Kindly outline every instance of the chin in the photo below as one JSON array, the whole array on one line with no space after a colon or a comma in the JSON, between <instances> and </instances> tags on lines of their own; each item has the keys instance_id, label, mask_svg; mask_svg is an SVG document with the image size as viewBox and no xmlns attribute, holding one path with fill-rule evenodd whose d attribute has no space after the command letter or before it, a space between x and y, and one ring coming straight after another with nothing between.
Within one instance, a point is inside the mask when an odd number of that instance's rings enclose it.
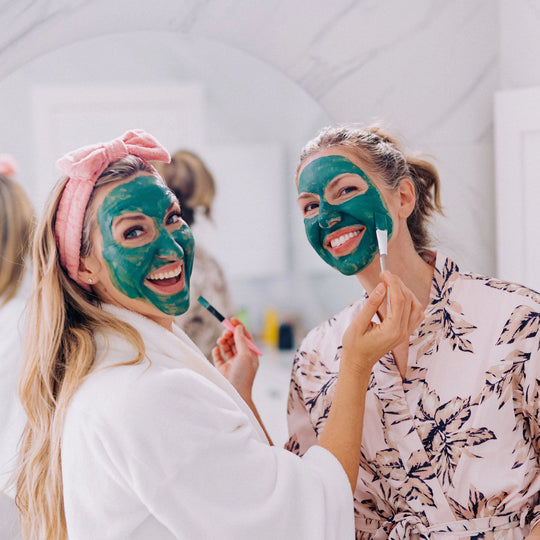
<instances>
[{"instance_id":1,"label":"chin","mask_svg":"<svg viewBox=\"0 0 540 540\"><path fill-rule=\"evenodd\" d=\"M179 316L183 314L188 311L190 305L189 298L184 301L178 301L174 302L166 303L160 307L158 307L165 315L174 316Z\"/></svg>"},{"instance_id":2,"label":"chin","mask_svg":"<svg viewBox=\"0 0 540 540\"><path fill-rule=\"evenodd\" d=\"M358 264L352 262L348 263L344 262L340 262L336 263L335 261L329 264L336 269L342 274L346 276L356 275L362 272L372 264L375 258L374 254L368 261Z\"/></svg>"}]
</instances>

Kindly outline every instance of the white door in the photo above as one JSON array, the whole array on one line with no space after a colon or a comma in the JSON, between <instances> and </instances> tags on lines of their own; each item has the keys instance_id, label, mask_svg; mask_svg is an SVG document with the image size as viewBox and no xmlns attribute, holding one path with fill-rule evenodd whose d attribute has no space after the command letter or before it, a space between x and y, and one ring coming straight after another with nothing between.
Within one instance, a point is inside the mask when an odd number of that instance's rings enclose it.
<instances>
[{"instance_id":1,"label":"white door","mask_svg":"<svg viewBox=\"0 0 540 540\"><path fill-rule=\"evenodd\" d=\"M35 87L33 93L34 132L36 153L36 176L40 179L33 197L39 207L60 175L54 166L56 160L66 152L85 145L113 139L134 128L142 128L152 134L167 148L187 147L191 148L200 146L204 138L204 116L203 87L197 83L173 85L44 85Z\"/></svg>"},{"instance_id":2,"label":"white door","mask_svg":"<svg viewBox=\"0 0 540 540\"><path fill-rule=\"evenodd\" d=\"M520 283L540 292L540 88L535 88L497 92L495 99L495 132L497 231L497 252L498 278Z\"/></svg>"}]
</instances>

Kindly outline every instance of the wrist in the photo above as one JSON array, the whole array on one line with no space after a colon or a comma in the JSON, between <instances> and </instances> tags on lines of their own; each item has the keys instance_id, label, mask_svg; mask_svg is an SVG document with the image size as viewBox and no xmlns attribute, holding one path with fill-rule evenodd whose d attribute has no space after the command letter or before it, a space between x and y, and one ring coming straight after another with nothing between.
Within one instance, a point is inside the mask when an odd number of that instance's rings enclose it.
<instances>
[{"instance_id":1,"label":"wrist","mask_svg":"<svg viewBox=\"0 0 540 540\"><path fill-rule=\"evenodd\" d=\"M370 360L366 359L361 362L359 362L357 358L352 359L346 354L344 354L341 359L339 371L339 376L355 380L357 384L364 384L367 386L371 377L372 369L377 360Z\"/></svg>"}]
</instances>

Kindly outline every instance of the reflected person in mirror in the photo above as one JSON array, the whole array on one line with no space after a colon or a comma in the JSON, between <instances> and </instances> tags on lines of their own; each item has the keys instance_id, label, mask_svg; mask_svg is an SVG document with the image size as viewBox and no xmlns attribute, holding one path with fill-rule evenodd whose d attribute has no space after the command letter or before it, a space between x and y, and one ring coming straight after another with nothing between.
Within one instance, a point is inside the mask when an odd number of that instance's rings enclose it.
<instances>
[{"instance_id":1,"label":"reflected person in mirror","mask_svg":"<svg viewBox=\"0 0 540 540\"><path fill-rule=\"evenodd\" d=\"M32 205L25 191L15 180L17 169L14 159L9 154L0 154L0 531L2 540L21 539L14 497L15 493L12 483L16 465L18 444L26 419L18 397L18 382L23 359L24 310L28 291L27 274L29 243L34 222L34 214Z\"/></svg>"},{"instance_id":2,"label":"reflected person in mirror","mask_svg":"<svg viewBox=\"0 0 540 540\"><path fill-rule=\"evenodd\" d=\"M345 334L338 387L321 440L301 458L269 443L251 400L251 387L259 359L247 346L245 328L236 320L233 332L220 338L219 369L212 365L175 322L188 309L194 244L190 229L182 219L180 204L149 161L168 161L169 155L156 139L142 130L132 130L115 140L74 150L57 162L65 176L54 189L36 232L34 243L35 274L27 319L33 338L27 341L21 395L28 419L23 436L17 485L17 500L24 534L27 539L84 540L214 539L229 540L341 540L354 537L352 489L358 474L364 398L373 362L410 334L422 318L420 305L400 280L389 272L383 277L392 297L392 318L376 325L370 321L386 297L383 284L376 288Z\"/></svg>"},{"instance_id":3,"label":"reflected person in mirror","mask_svg":"<svg viewBox=\"0 0 540 540\"><path fill-rule=\"evenodd\" d=\"M187 150L177 150L171 157L170 163L156 162L154 165L168 187L176 196L180 204L183 219L191 229L201 218L212 219L212 209L216 188L213 176L199 156ZM196 241L194 254L193 269L190 281L190 297L195 299L202 295L211 299L213 303L226 318L234 313L232 300L223 270L217 261L204 246ZM210 361L212 361L212 350L221 335L222 328L211 314L198 302L192 301L187 311L178 318L177 323L183 329Z\"/></svg>"},{"instance_id":4,"label":"reflected person in mirror","mask_svg":"<svg viewBox=\"0 0 540 540\"><path fill-rule=\"evenodd\" d=\"M317 443L324 429L334 395L347 329L381 280L377 236L381 220L388 236L388 266L416 296L426 314L422 324L374 365L367 394L361 460L355 492L356 539L385 539L465 537L511 539L540 537L539 475L540 437L540 294L523 286L461 271L453 260L429 247L428 218L440 209L438 175L433 165L420 156L406 155L397 140L378 126L338 126L323 129L302 151L297 172L298 202L310 244L327 263L345 275L355 275L366 292L365 296L310 332L300 346L294 361L288 409L290 439L287 447L301 456ZM377 323L388 319L387 305L383 302L373 320Z\"/></svg>"}]
</instances>

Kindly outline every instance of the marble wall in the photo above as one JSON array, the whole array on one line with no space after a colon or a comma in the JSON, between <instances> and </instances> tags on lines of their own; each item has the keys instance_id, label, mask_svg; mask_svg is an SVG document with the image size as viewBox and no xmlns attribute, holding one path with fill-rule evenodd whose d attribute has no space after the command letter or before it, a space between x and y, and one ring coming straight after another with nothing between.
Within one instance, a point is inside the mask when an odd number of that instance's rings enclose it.
<instances>
[{"instance_id":1,"label":"marble wall","mask_svg":"<svg viewBox=\"0 0 540 540\"><path fill-rule=\"evenodd\" d=\"M274 66L312 96L335 122L381 120L405 139L411 150L425 151L433 156L442 176L442 197L446 215L435 222L437 243L465 268L496 275L493 158L493 94L500 88L540 84L540 74L536 60L540 52L540 2L536 0L407 0L360 0L282 0L250 2L239 0L115 0L76 1L60 0L28 0L6 4L0 16L4 31L0 37L0 77L4 77L39 55L82 39L128 31L157 30L208 38L237 48ZM298 270L311 255L303 239L293 242L293 280L310 280L314 288L303 292L320 296L320 304L330 311L358 294L347 281L324 272L304 273ZM248 284L249 294L257 298L259 285ZM328 296L327 289L338 292ZM306 315L308 326L314 322Z\"/></svg>"},{"instance_id":2,"label":"marble wall","mask_svg":"<svg viewBox=\"0 0 540 540\"><path fill-rule=\"evenodd\" d=\"M519 88L540 86L540 65L538 60L540 56L540 0L500 0L500 88L504 90Z\"/></svg>"}]
</instances>

